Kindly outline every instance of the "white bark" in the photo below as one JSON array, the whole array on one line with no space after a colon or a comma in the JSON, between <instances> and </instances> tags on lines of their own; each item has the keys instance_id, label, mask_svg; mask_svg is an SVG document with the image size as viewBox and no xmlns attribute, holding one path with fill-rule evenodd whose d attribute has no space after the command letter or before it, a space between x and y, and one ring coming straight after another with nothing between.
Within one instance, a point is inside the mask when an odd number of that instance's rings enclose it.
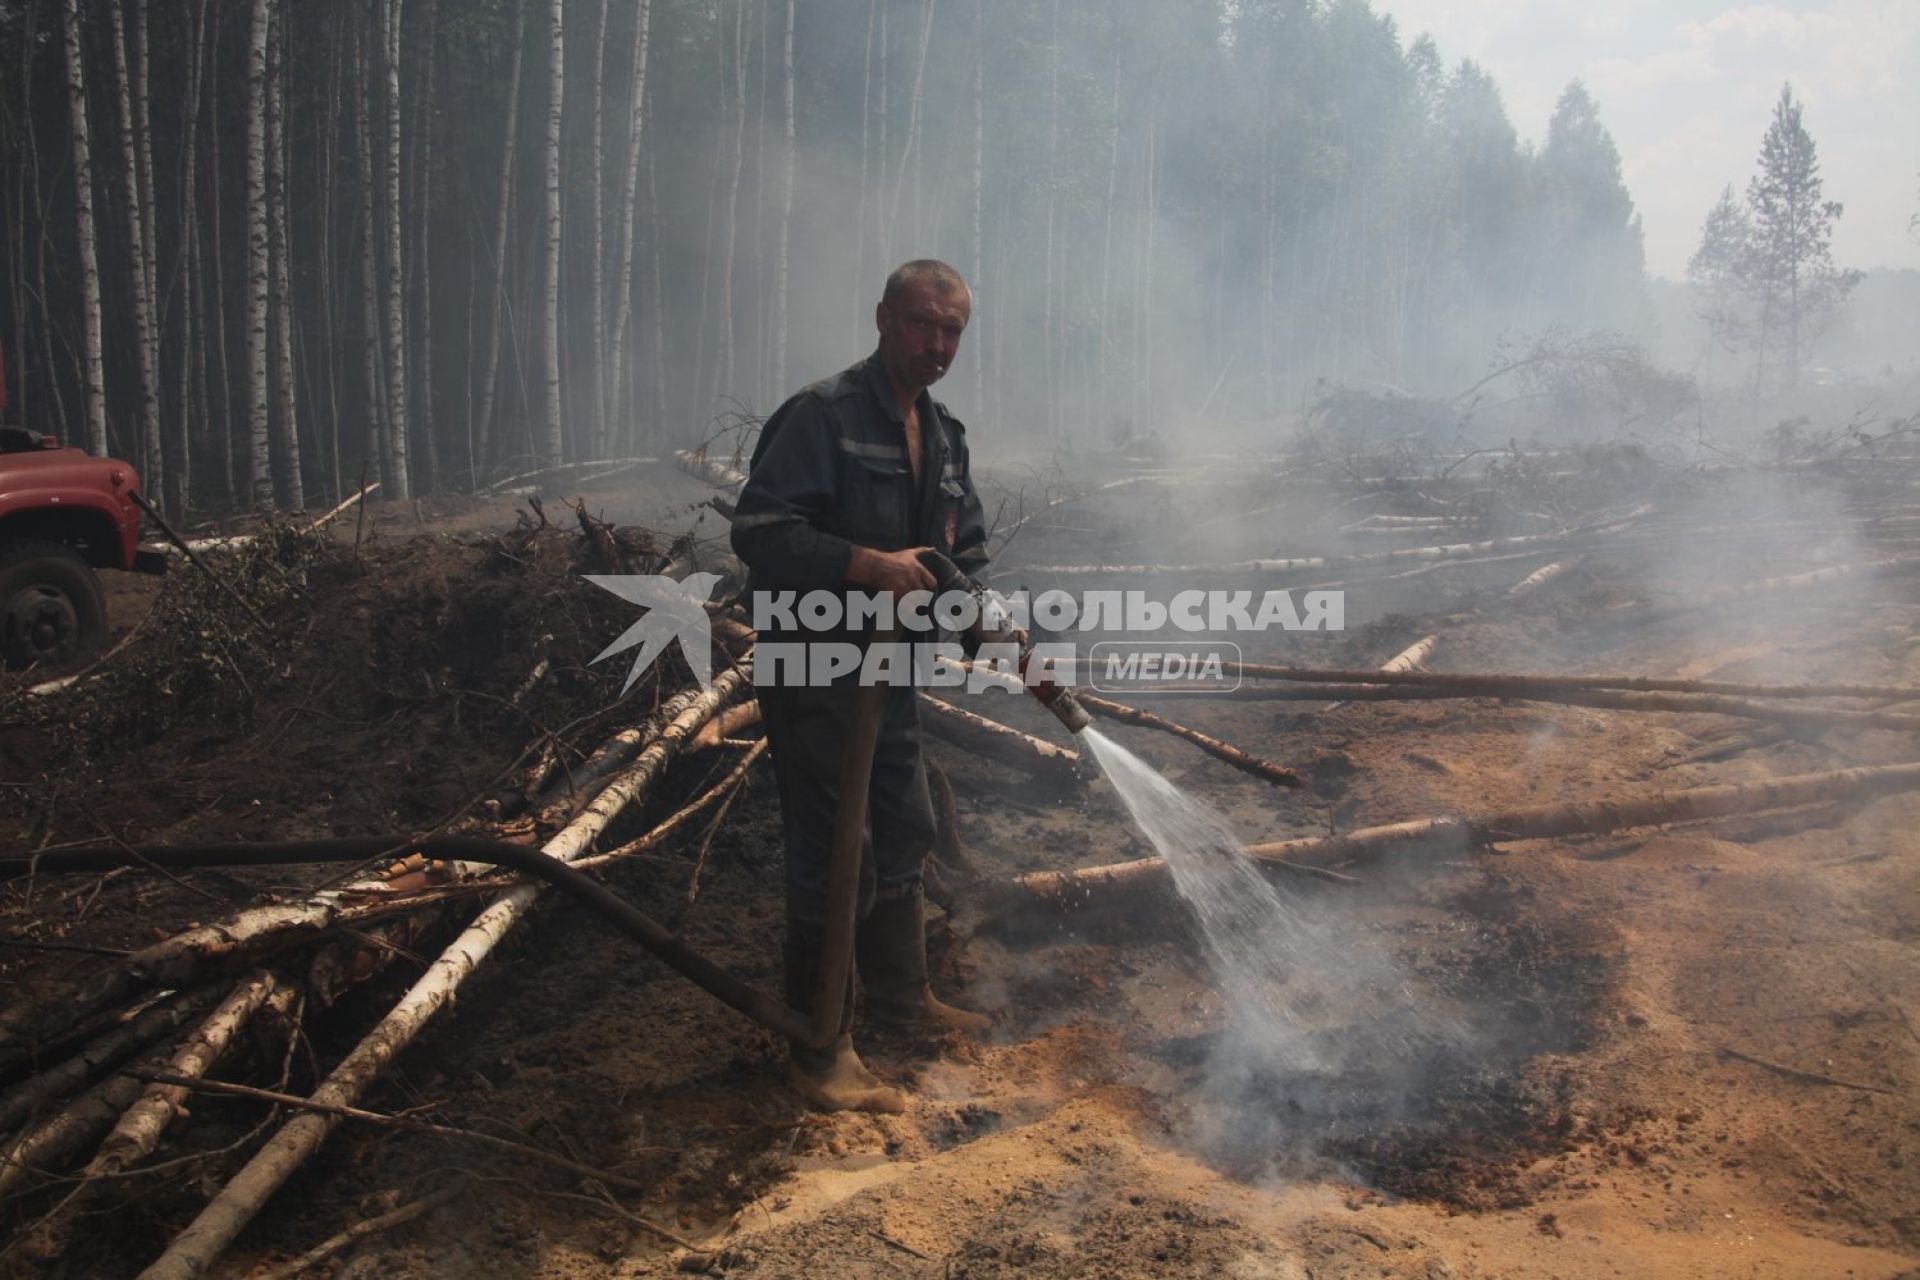
<instances>
[{"instance_id":1,"label":"white bark","mask_svg":"<svg viewBox=\"0 0 1920 1280\"><path fill-rule=\"evenodd\" d=\"M278 455L286 467L285 490L292 510L304 509L305 499L301 470L291 317L293 300L289 263L290 231L286 192L288 172L287 147L286 94L289 14L276 5L274 29L270 34L267 115L267 189L270 257L272 281L269 312L270 350L273 354Z\"/></svg>"},{"instance_id":2,"label":"white bark","mask_svg":"<svg viewBox=\"0 0 1920 1280\"><path fill-rule=\"evenodd\" d=\"M588 456L605 456L608 450L609 397L607 380L609 372L605 282L604 139L603 91L606 38L609 14L609 0L600 0L596 37L591 48L589 88L590 156L586 219L589 230L590 252L590 343L593 365L589 403Z\"/></svg>"},{"instance_id":3,"label":"white bark","mask_svg":"<svg viewBox=\"0 0 1920 1280\"><path fill-rule=\"evenodd\" d=\"M107 7L110 20L116 87L121 127L122 158L127 181L127 232L130 255L136 366L140 389L140 414L135 435L139 468L149 494L157 499L163 494L164 470L160 453L158 372L155 361L154 310L155 298L151 291L149 228L143 209L146 204L146 174L139 158L141 150L120 0L111 0Z\"/></svg>"},{"instance_id":4,"label":"white bark","mask_svg":"<svg viewBox=\"0 0 1920 1280\"><path fill-rule=\"evenodd\" d=\"M406 277L403 252L401 71L400 67L402 12L403 0L381 0L381 15L385 60L386 150L384 157L386 181L386 351L388 406L387 442L391 453L390 497L404 501L412 495L408 434L405 289Z\"/></svg>"},{"instance_id":5,"label":"white bark","mask_svg":"<svg viewBox=\"0 0 1920 1280\"><path fill-rule=\"evenodd\" d=\"M70 121L74 159L77 230L81 272L83 334L82 363L87 445L90 452L104 457L109 451L105 402L100 282L93 203L93 169L79 0L62 0Z\"/></svg>"},{"instance_id":6,"label":"white bark","mask_svg":"<svg viewBox=\"0 0 1920 1280\"><path fill-rule=\"evenodd\" d=\"M266 108L267 46L273 8L272 0L253 0L247 57L247 112L246 197L247 219L247 321L248 424L247 445L249 503L256 509L271 509L275 503L270 471L268 374L269 226L266 193Z\"/></svg>"},{"instance_id":7,"label":"white bark","mask_svg":"<svg viewBox=\"0 0 1920 1280\"><path fill-rule=\"evenodd\" d=\"M494 284L489 311L489 330L485 368L480 387L481 398L476 449L481 460L488 458L494 437L496 396L502 323L507 303L507 264L508 242L516 182L516 161L519 127L521 78L526 26L524 15L516 11L505 112L500 184L493 245Z\"/></svg>"},{"instance_id":8,"label":"white bark","mask_svg":"<svg viewBox=\"0 0 1920 1280\"><path fill-rule=\"evenodd\" d=\"M258 971L245 977L168 1060L166 1072L186 1078L201 1079L218 1063L253 1016L271 1000L281 1012L290 1009L298 989L279 986L271 973ZM123 1114L84 1171L83 1178L109 1174L133 1167L156 1149L169 1126L183 1110L190 1091L178 1085L149 1084L140 1098Z\"/></svg>"},{"instance_id":9,"label":"white bark","mask_svg":"<svg viewBox=\"0 0 1920 1280\"><path fill-rule=\"evenodd\" d=\"M378 462L383 483L392 483L391 452L387 445L387 402L382 356L381 315L378 299L380 267L375 211L375 189L370 118L371 81L368 50L369 34L365 23L355 23L355 152L357 163L361 261L361 297L364 338L362 348L365 400L368 417L368 451Z\"/></svg>"},{"instance_id":10,"label":"white bark","mask_svg":"<svg viewBox=\"0 0 1920 1280\"><path fill-rule=\"evenodd\" d=\"M633 309L633 261L635 248L637 191L645 112L645 80L649 38L650 0L639 0L632 50L628 142L622 181L620 225L616 244L619 264L614 279L615 296L614 323L610 349L609 402L618 416L622 430L632 433L628 439L637 439L634 421L638 408L628 390L628 335Z\"/></svg>"},{"instance_id":11,"label":"white bark","mask_svg":"<svg viewBox=\"0 0 1920 1280\"><path fill-rule=\"evenodd\" d=\"M784 140L782 190L778 233L773 318L773 390L776 395L786 395L790 224L793 202L796 165L796 132L794 46L796 0L786 0L783 54L783 98Z\"/></svg>"},{"instance_id":12,"label":"white bark","mask_svg":"<svg viewBox=\"0 0 1920 1280\"><path fill-rule=\"evenodd\" d=\"M559 311L562 213L561 185L561 131L564 100L564 0L551 0L549 14L549 98L547 116L545 166L545 212L546 218L543 323L545 366L545 422L540 454L547 463L561 462L565 449L560 357Z\"/></svg>"},{"instance_id":13,"label":"white bark","mask_svg":"<svg viewBox=\"0 0 1920 1280\"><path fill-rule=\"evenodd\" d=\"M387 1016L361 1040L312 1095L314 1102L351 1107L387 1064L417 1034L539 898L545 884L527 882L498 896L441 954ZM339 1122L339 1116L307 1112L289 1121L213 1199L155 1263L141 1273L141 1280L182 1280L202 1276L244 1226ZM749 668L743 664L716 677L710 690L700 696L578 817L542 847L548 855L570 863L583 856L614 816L662 776L685 742L729 702L749 688Z\"/></svg>"}]
</instances>

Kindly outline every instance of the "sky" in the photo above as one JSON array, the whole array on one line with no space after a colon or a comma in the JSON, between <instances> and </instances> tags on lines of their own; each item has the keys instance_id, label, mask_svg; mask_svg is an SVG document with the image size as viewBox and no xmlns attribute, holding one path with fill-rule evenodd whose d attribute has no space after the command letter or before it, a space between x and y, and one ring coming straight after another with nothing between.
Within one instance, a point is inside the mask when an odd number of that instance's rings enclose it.
<instances>
[{"instance_id":1,"label":"sky","mask_svg":"<svg viewBox=\"0 0 1920 1280\"><path fill-rule=\"evenodd\" d=\"M1920 267L1920 243L1908 222L1920 208L1920 0L1375 0L1375 9L1395 15L1404 40L1430 32L1448 65L1471 56L1496 78L1517 131L1537 143L1542 138L1556 97L1572 78L1584 80L1621 152L1625 180L1644 219L1648 268L1656 276L1681 279L1708 209L1729 182L1742 197L1783 82L1791 82L1818 150L1827 197L1846 206L1834 234L1834 257L1840 267Z\"/></svg>"}]
</instances>

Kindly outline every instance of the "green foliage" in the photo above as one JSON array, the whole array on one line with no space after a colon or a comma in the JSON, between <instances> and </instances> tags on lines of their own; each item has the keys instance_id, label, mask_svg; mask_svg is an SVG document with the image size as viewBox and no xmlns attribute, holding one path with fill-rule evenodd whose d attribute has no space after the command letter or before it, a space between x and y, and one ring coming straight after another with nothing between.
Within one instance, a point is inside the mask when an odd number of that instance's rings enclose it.
<instances>
[{"instance_id":1,"label":"green foliage","mask_svg":"<svg viewBox=\"0 0 1920 1280\"><path fill-rule=\"evenodd\" d=\"M1783 89L1761 147L1757 172L1748 184L1747 199L1753 226L1744 278L1760 314L1756 339L1759 370L1764 371L1768 353L1778 348L1783 356L1787 384L1794 384L1815 336L1859 280L1859 272L1836 270L1831 257L1832 226L1844 210L1839 202L1825 200L1815 144L1803 124L1801 107L1788 84Z\"/></svg>"}]
</instances>

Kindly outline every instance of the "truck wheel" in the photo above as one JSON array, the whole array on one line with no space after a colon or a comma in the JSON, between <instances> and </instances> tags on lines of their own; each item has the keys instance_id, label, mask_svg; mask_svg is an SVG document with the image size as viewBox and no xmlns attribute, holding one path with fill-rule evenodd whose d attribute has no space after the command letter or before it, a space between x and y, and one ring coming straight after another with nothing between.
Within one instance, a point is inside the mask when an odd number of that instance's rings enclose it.
<instances>
[{"instance_id":1,"label":"truck wheel","mask_svg":"<svg viewBox=\"0 0 1920 1280\"><path fill-rule=\"evenodd\" d=\"M107 614L103 591L93 571L75 551L57 543L23 539L0 548L0 659L7 668L59 664L100 649L108 637Z\"/></svg>"}]
</instances>

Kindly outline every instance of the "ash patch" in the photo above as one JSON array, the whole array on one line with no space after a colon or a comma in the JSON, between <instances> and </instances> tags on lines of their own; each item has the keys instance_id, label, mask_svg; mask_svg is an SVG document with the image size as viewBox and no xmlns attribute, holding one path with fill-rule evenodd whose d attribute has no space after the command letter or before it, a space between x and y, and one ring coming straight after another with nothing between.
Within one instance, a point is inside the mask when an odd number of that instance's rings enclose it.
<instances>
[{"instance_id":1,"label":"ash patch","mask_svg":"<svg viewBox=\"0 0 1920 1280\"><path fill-rule=\"evenodd\" d=\"M1186 1134L1200 1156L1231 1176L1247 1181L1332 1176L1350 1177L1388 1194L1474 1211L1522 1206L1537 1192L1521 1172L1538 1155L1565 1149L1576 1140L1575 1082L1566 1059L1593 1044L1608 1001L1615 967L1603 934L1569 916L1558 916L1532 892L1496 875L1450 892L1400 926L1397 959L1405 985L1372 1010L1325 1010L1305 1042L1276 1057L1242 1027L1163 1043L1157 1056L1183 1071L1191 1089Z\"/></svg>"}]
</instances>

